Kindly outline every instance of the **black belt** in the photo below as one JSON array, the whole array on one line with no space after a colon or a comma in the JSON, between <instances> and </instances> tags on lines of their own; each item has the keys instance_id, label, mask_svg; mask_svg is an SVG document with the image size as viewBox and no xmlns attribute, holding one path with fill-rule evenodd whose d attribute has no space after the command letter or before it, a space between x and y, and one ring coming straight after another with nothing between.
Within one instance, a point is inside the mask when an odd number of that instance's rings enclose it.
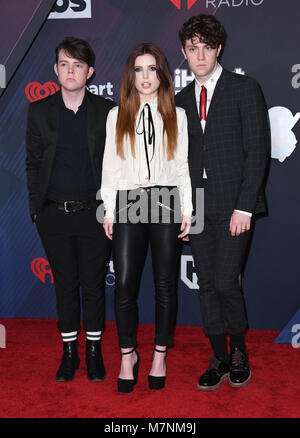
<instances>
[{"instance_id":1,"label":"black belt","mask_svg":"<svg viewBox=\"0 0 300 438\"><path fill-rule=\"evenodd\" d=\"M97 200L79 201L59 201L51 200L47 199L46 204L56 204L57 208L62 211L69 213L70 212L76 212L84 210L90 210L93 206L94 205L99 205L101 201Z\"/></svg>"}]
</instances>

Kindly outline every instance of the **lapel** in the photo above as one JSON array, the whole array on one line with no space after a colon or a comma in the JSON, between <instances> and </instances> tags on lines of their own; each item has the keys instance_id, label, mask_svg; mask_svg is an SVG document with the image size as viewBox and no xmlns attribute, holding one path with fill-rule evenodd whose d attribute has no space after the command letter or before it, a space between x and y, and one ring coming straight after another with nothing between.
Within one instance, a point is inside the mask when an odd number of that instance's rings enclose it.
<instances>
[{"instance_id":1,"label":"lapel","mask_svg":"<svg viewBox=\"0 0 300 438\"><path fill-rule=\"evenodd\" d=\"M188 87L186 90L186 109L188 117L189 124L193 127L193 130L197 130L199 135L203 136L203 132L200 121L197 106L195 94L195 80L193 80L193 81Z\"/></svg>"},{"instance_id":2,"label":"lapel","mask_svg":"<svg viewBox=\"0 0 300 438\"><path fill-rule=\"evenodd\" d=\"M223 94L226 86L226 72L223 67L223 70L219 79L216 85L216 87L214 91L211 103L207 115L206 125L205 132L209 127L211 119L213 122L213 116L214 112L218 105L218 104L222 99Z\"/></svg>"},{"instance_id":3,"label":"lapel","mask_svg":"<svg viewBox=\"0 0 300 438\"><path fill-rule=\"evenodd\" d=\"M91 161L93 166L94 160L94 156L96 140L97 115L97 109L92 98L93 97L91 93L87 90L86 89L87 97L87 131L88 145Z\"/></svg>"}]
</instances>

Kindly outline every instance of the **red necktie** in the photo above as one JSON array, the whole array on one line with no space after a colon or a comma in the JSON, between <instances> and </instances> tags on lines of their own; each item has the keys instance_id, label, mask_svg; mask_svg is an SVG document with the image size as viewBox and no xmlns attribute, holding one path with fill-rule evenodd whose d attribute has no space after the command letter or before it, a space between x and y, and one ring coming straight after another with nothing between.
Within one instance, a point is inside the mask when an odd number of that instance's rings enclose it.
<instances>
[{"instance_id":1,"label":"red necktie","mask_svg":"<svg viewBox=\"0 0 300 438\"><path fill-rule=\"evenodd\" d=\"M206 91L207 91L205 87L203 86L201 87L200 100L200 110L199 112L200 116L200 120L206 120L206 99L207 95Z\"/></svg>"}]
</instances>

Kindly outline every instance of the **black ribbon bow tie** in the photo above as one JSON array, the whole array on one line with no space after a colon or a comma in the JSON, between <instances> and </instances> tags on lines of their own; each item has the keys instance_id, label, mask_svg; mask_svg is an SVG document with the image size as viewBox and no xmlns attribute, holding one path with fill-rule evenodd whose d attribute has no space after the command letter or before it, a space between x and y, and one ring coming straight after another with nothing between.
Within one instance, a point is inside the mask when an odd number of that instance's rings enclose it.
<instances>
[{"instance_id":1,"label":"black ribbon bow tie","mask_svg":"<svg viewBox=\"0 0 300 438\"><path fill-rule=\"evenodd\" d=\"M150 167L150 163L154 157L155 147L155 131L153 119L151 109L149 104L147 103L144 107L140 115L137 126L136 131L138 135L144 135L144 142L145 152L147 164L149 181L151 177ZM148 149L148 145L153 145L153 150L151 159L149 159ZM146 114L145 109L148 108L148 131L146 128ZM148 144L147 141L147 131L148 133Z\"/></svg>"}]
</instances>

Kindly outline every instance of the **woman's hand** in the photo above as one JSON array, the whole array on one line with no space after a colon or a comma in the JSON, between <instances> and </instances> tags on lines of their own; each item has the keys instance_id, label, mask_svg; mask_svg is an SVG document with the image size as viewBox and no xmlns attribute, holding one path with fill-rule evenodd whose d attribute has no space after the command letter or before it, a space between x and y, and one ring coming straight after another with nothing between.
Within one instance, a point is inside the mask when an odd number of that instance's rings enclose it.
<instances>
[{"instance_id":1,"label":"woman's hand","mask_svg":"<svg viewBox=\"0 0 300 438\"><path fill-rule=\"evenodd\" d=\"M191 218L187 216L183 216L182 223L180 229L182 232L179 236L178 234L178 238L180 238L184 241L189 241L189 239L188 235L190 231L191 225Z\"/></svg>"},{"instance_id":2,"label":"woman's hand","mask_svg":"<svg viewBox=\"0 0 300 438\"><path fill-rule=\"evenodd\" d=\"M113 231L113 227L114 219L112 218L108 218L104 220L103 228L104 228L106 236L111 240L112 240Z\"/></svg>"}]
</instances>

